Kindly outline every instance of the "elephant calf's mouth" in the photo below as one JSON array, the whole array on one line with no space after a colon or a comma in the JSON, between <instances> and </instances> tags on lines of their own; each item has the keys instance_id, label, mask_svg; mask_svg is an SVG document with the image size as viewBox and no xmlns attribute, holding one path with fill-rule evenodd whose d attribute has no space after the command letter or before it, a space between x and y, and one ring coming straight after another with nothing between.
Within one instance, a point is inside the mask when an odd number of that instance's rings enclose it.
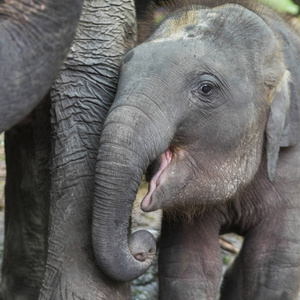
<instances>
[{"instance_id":1,"label":"elephant calf's mouth","mask_svg":"<svg viewBox=\"0 0 300 300\"><path fill-rule=\"evenodd\" d=\"M151 204L153 204L152 201L152 196L155 191L161 183L162 175L164 171L172 161L172 153L169 147L159 158L160 164L160 166L158 170L151 179L150 183L149 184L148 192L147 194L142 201L141 206L142 210L148 212L146 211L150 211L154 210Z\"/></svg>"}]
</instances>

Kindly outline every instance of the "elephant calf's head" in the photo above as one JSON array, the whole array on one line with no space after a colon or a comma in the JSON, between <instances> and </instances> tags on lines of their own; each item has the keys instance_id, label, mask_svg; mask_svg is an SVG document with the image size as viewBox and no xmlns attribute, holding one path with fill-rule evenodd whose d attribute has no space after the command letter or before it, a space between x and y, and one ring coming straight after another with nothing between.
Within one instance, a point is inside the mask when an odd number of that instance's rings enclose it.
<instances>
[{"instance_id":1,"label":"elephant calf's head","mask_svg":"<svg viewBox=\"0 0 300 300\"><path fill-rule=\"evenodd\" d=\"M148 175L150 182L149 192L142 202L142 209L146 211L191 205L215 203L229 199L250 182L260 166L266 130L268 138L267 142L269 177L273 179L280 144L287 125L286 118L289 107L289 94L288 89L289 73L286 69L281 53L280 44L269 25L256 13L238 5L229 4L211 9L195 6L179 9L166 18L148 40L130 51L124 58L121 69L117 95L104 126L98 158L93 228L95 253L102 269L117 279L129 280L139 275L151 262L150 256L136 255L128 248L127 231L133 201L143 173L151 163ZM113 257L118 262L112 262L107 253L119 253ZM139 262L137 257L146 257ZM120 276L116 275L118 269Z\"/></svg>"}]
</instances>

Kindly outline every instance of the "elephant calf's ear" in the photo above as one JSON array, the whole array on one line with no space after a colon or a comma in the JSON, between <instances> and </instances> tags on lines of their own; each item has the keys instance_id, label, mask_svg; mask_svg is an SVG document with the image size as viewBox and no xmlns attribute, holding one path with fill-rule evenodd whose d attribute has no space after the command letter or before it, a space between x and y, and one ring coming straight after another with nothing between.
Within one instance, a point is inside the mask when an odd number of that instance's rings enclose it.
<instances>
[{"instance_id":1,"label":"elephant calf's ear","mask_svg":"<svg viewBox=\"0 0 300 300\"><path fill-rule=\"evenodd\" d=\"M266 142L268 176L270 181L274 181L280 147L290 146L290 141L289 136L290 126L289 113L291 104L290 95L289 85L290 79L290 72L286 70L280 81L276 87L273 92L273 96L272 101L270 107L270 111L267 123L266 132L267 144Z\"/></svg>"}]
</instances>

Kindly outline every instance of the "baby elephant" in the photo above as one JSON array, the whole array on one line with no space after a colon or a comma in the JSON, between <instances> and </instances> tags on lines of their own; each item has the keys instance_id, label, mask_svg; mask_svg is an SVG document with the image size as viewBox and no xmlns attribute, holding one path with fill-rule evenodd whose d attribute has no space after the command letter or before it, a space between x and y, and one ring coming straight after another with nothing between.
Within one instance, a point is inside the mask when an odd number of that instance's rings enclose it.
<instances>
[{"instance_id":1,"label":"baby elephant","mask_svg":"<svg viewBox=\"0 0 300 300\"><path fill-rule=\"evenodd\" d=\"M122 63L116 99L105 122L96 168L95 193L93 212L93 242L96 259L101 269L117 281L129 281L143 273L151 263L156 250L152 236L145 231L128 238L128 230L133 202L143 175L146 171L150 179L149 192L141 204L145 212L164 209L159 255L160 299L184 300L217 299L222 276L222 262L218 234L234 232L244 237L244 243L236 260L226 274L221 286L221 299L238 300L285 300L297 298L300 280L300 143L299 112L300 90L300 37L295 29L273 11L260 5L223 3L215 6L202 3L189 3L167 7L167 15L148 39L127 53Z\"/></svg>"}]
</instances>

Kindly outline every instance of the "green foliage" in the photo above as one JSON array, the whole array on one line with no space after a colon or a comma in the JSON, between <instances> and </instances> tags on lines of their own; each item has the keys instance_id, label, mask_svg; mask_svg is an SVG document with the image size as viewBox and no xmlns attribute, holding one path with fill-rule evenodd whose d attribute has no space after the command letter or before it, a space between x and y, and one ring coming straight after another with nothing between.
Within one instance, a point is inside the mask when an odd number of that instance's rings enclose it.
<instances>
[{"instance_id":1,"label":"green foliage","mask_svg":"<svg viewBox=\"0 0 300 300\"><path fill-rule=\"evenodd\" d=\"M222 260L224 265L227 266L232 262L233 258L227 255L222 255Z\"/></svg>"},{"instance_id":2,"label":"green foliage","mask_svg":"<svg viewBox=\"0 0 300 300\"><path fill-rule=\"evenodd\" d=\"M299 12L299 6L298 6L291 0L258 0L262 3L265 4L274 9L280 12L283 12L293 14L298 14Z\"/></svg>"}]
</instances>

